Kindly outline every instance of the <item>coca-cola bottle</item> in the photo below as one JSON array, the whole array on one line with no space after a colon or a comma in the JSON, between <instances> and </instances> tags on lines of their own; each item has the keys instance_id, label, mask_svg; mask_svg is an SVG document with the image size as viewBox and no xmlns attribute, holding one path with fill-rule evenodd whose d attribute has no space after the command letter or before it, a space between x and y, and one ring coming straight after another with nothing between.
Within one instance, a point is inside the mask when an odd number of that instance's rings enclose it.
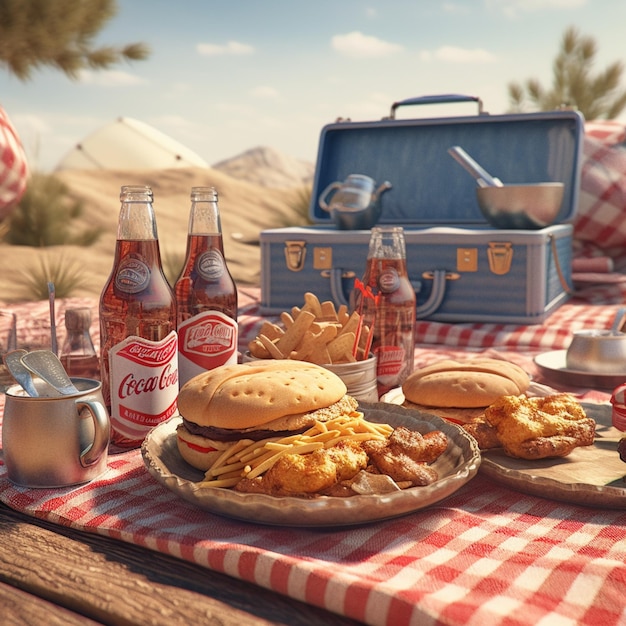
<instances>
[{"instance_id":1,"label":"coca-cola bottle","mask_svg":"<svg viewBox=\"0 0 626 626\"><path fill-rule=\"evenodd\" d=\"M176 309L174 294L163 273L151 189L144 186L124 186L121 190L121 205L113 270L101 294L99 310L101 341L101 372L103 396L111 417L112 441L122 447L139 447L149 430L175 413L178 388Z\"/></svg>"},{"instance_id":2,"label":"coca-cola bottle","mask_svg":"<svg viewBox=\"0 0 626 626\"><path fill-rule=\"evenodd\" d=\"M177 304L177 323L179 342L179 374L180 386L202 372L221 365L237 363L238 332L237 313L237 289L225 261L217 190L212 187L192 187L186 257L181 273L175 284L175 292Z\"/></svg>"},{"instance_id":3,"label":"coca-cola bottle","mask_svg":"<svg viewBox=\"0 0 626 626\"><path fill-rule=\"evenodd\" d=\"M403 228L396 226L381 226L372 228L365 273L363 277L363 283L371 288L377 297L372 350L377 358L377 379L379 396L394 388L399 387L413 370L414 364L414 336L416 316L416 294L409 280L406 263L406 248Z\"/></svg>"}]
</instances>

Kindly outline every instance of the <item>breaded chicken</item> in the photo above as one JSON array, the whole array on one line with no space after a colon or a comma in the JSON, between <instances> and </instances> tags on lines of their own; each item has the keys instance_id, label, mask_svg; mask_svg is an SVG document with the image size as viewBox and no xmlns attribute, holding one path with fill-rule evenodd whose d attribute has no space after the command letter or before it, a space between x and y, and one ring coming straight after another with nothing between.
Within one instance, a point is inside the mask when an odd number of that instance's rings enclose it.
<instances>
[{"instance_id":1,"label":"breaded chicken","mask_svg":"<svg viewBox=\"0 0 626 626\"><path fill-rule=\"evenodd\" d=\"M285 454L263 475L254 479L243 479L234 487L238 491L289 496L311 496L327 490L340 481L350 479L367 466L368 458L358 442L352 441L341 441L336 445L327 449L316 450L307 454Z\"/></svg>"},{"instance_id":2,"label":"breaded chicken","mask_svg":"<svg viewBox=\"0 0 626 626\"><path fill-rule=\"evenodd\" d=\"M443 432L439 431L428 432L423 435L419 432L410 430L404 427L397 427L393 432L389 438L389 446L396 446L402 450L402 452L417 462L422 463L430 463L434 461L446 450L448 442L447 437Z\"/></svg>"},{"instance_id":3,"label":"breaded chicken","mask_svg":"<svg viewBox=\"0 0 626 626\"><path fill-rule=\"evenodd\" d=\"M437 471L427 464L434 461L446 450L448 442L445 434L440 431L435 431L424 434L401 427L397 427L393 432L388 441L367 441L362 444L377 471L389 475L397 482L409 481L415 486L422 486L430 484L438 479Z\"/></svg>"},{"instance_id":4,"label":"breaded chicken","mask_svg":"<svg viewBox=\"0 0 626 626\"><path fill-rule=\"evenodd\" d=\"M528 398L524 396L503 396L485 410L485 419L495 429L497 438L507 454L514 457L532 459L567 456L575 447L593 444L595 433L595 421L587 417L583 408L570 394L559 394L543 398Z\"/></svg>"},{"instance_id":5,"label":"breaded chicken","mask_svg":"<svg viewBox=\"0 0 626 626\"><path fill-rule=\"evenodd\" d=\"M424 486L430 484L438 479L438 474L436 470L425 463L416 461L400 450L402 448L385 445L368 447L368 456L378 471L389 476L396 482L409 482L414 486Z\"/></svg>"}]
</instances>

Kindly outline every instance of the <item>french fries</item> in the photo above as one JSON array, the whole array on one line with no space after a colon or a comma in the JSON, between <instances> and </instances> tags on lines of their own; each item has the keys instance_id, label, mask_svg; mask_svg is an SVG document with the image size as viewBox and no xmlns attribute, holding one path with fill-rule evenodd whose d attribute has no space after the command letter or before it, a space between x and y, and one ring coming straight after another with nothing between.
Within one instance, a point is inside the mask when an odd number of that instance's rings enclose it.
<instances>
[{"instance_id":1,"label":"french fries","mask_svg":"<svg viewBox=\"0 0 626 626\"><path fill-rule=\"evenodd\" d=\"M357 312L349 313L345 304L336 309L332 301L321 302L313 293L306 292L304 306L292 308L290 312L283 312L280 316L282 326L267 321L263 324L257 337L249 343L248 348L253 357L263 359L294 359L322 365L353 362L368 358L365 347L369 345L371 328L364 324L361 315Z\"/></svg>"},{"instance_id":2,"label":"french fries","mask_svg":"<svg viewBox=\"0 0 626 626\"><path fill-rule=\"evenodd\" d=\"M218 487L227 488L235 486L242 478L256 478L271 468L283 454L305 454L321 448L330 448L343 440L361 441L388 438L393 431L393 427L387 424L379 424L365 421L361 412L356 412L351 415L343 415L325 422L317 422L304 433L289 436L270 438L257 441L242 439L226 450L205 473L205 478L198 486L214 488Z\"/></svg>"}]
</instances>

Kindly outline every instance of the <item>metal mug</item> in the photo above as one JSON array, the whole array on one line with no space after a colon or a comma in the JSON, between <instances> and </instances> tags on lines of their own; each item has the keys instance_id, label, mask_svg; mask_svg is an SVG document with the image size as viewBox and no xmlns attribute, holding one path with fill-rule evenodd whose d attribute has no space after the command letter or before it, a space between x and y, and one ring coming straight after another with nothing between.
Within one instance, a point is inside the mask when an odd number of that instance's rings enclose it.
<instances>
[{"instance_id":1,"label":"metal mug","mask_svg":"<svg viewBox=\"0 0 626 626\"><path fill-rule=\"evenodd\" d=\"M106 471L110 433L110 418L105 406L99 381L85 378L71 378L79 393L50 397L29 397L18 384L7 389L2 427L3 456L9 479L17 485L31 487L61 487L87 483Z\"/></svg>"},{"instance_id":2,"label":"metal mug","mask_svg":"<svg viewBox=\"0 0 626 626\"><path fill-rule=\"evenodd\" d=\"M622 374L626 377L626 333L614 333L610 330L585 329L574 332L572 340L566 352L566 365L568 369L578 371L591 372L595 374Z\"/></svg>"}]
</instances>

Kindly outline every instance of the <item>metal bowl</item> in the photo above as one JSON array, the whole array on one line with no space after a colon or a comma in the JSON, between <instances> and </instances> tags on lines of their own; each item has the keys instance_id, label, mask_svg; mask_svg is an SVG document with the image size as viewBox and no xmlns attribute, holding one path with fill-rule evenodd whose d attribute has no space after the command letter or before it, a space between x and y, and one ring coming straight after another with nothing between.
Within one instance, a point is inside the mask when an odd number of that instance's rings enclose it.
<instances>
[{"instance_id":1,"label":"metal bowl","mask_svg":"<svg viewBox=\"0 0 626 626\"><path fill-rule=\"evenodd\" d=\"M541 183L480 187L476 188L477 199L481 212L490 225L500 229L527 229L531 230L540 229L555 223L560 210L564 192L564 183Z\"/></svg>"},{"instance_id":2,"label":"metal bowl","mask_svg":"<svg viewBox=\"0 0 626 626\"><path fill-rule=\"evenodd\" d=\"M615 333L608 330L587 329L574 332L572 340L566 352L566 365L568 369L583 372L590 372L598 374L623 374L626 381L626 333Z\"/></svg>"}]
</instances>

